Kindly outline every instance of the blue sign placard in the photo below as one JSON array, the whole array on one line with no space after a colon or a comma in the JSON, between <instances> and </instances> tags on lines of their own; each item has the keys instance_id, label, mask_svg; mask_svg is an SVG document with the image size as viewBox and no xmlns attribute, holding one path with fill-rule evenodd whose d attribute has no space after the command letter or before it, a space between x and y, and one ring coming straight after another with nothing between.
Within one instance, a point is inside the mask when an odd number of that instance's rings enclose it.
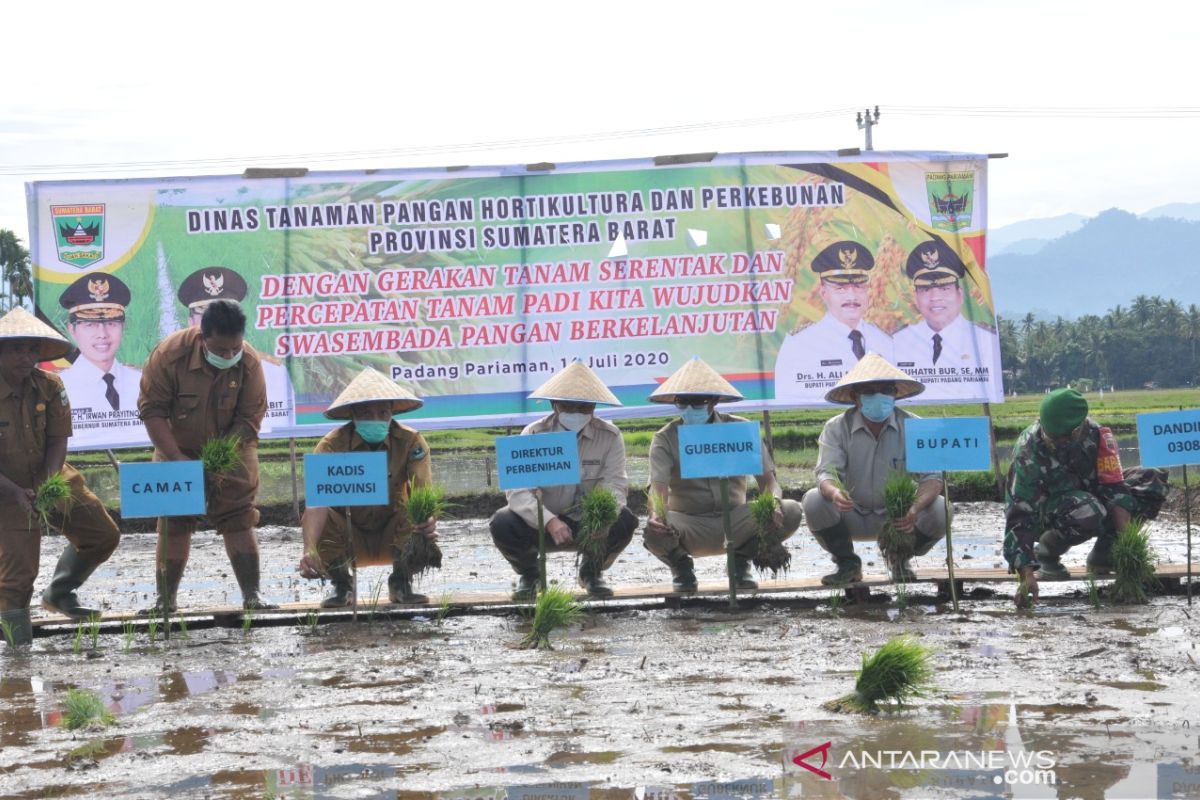
<instances>
[{"instance_id":1,"label":"blue sign placard","mask_svg":"<svg viewBox=\"0 0 1200 800\"><path fill-rule=\"evenodd\" d=\"M906 419L905 424L906 463L908 472L971 471L988 471L991 467L990 428L988 417L959 417L953 418Z\"/></svg>"},{"instance_id":2,"label":"blue sign placard","mask_svg":"<svg viewBox=\"0 0 1200 800\"><path fill-rule=\"evenodd\" d=\"M679 436L681 477L687 479L696 478L729 477L761 474L763 470L759 423L747 421L697 425L679 425L678 430Z\"/></svg>"},{"instance_id":3,"label":"blue sign placard","mask_svg":"<svg viewBox=\"0 0 1200 800\"><path fill-rule=\"evenodd\" d=\"M315 454L307 454L304 458L306 506L321 507L380 506L389 504L389 490L387 453L383 451Z\"/></svg>"},{"instance_id":4,"label":"blue sign placard","mask_svg":"<svg viewBox=\"0 0 1200 800\"><path fill-rule=\"evenodd\" d=\"M1200 408L1173 412L1137 414L1136 420L1142 467L1164 467L1200 464Z\"/></svg>"},{"instance_id":5,"label":"blue sign placard","mask_svg":"<svg viewBox=\"0 0 1200 800\"><path fill-rule=\"evenodd\" d=\"M496 441L497 466L500 488L505 490L575 484L580 482L580 468L576 432L561 432L498 437Z\"/></svg>"},{"instance_id":6,"label":"blue sign placard","mask_svg":"<svg viewBox=\"0 0 1200 800\"><path fill-rule=\"evenodd\" d=\"M170 517L203 515L205 511L205 491L203 465L201 461L174 461L170 462L122 463L119 470L122 518Z\"/></svg>"}]
</instances>

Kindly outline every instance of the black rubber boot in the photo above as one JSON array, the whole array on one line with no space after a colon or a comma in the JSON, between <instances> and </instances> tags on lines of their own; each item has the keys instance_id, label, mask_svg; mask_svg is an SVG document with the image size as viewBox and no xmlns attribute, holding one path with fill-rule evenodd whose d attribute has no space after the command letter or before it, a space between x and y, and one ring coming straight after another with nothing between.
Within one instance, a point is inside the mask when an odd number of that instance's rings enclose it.
<instances>
[{"instance_id":1,"label":"black rubber boot","mask_svg":"<svg viewBox=\"0 0 1200 800\"><path fill-rule=\"evenodd\" d=\"M584 588L590 598L607 599L612 597L614 593L604 580L601 567L586 558L581 565L578 573L580 586Z\"/></svg>"},{"instance_id":2,"label":"black rubber boot","mask_svg":"<svg viewBox=\"0 0 1200 800\"><path fill-rule=\"evenodd\" d=\"M322 600L321 607L326 608L340 608L352 605L355 598L355 589L348 560L343 561L329 567L327 571L331 582L331 592Z\"/></svg>"},{"instance_id":3,"label":"black rubber boot","mask_svg":"<svg viewBox=\"0 0 1200 800\"><path fill-rule=\"evenodd\" d=\"M1040 566L1038 576L1039 580L1068 580L1071 576L1069 570L1061 563L1061 556L1070 548L1058 531L1052 529L1044 532L1040 539L1035 545L1035 555Z\"/></svg>"},{"instance_id":4,"label":"black rubber boot","mask_svg":"<svg viewBox=\"0 0 1200 800\"><path fill-rule=\"evenodd\" d=\"M520 573L519 580L517 589L511 595L512 600L520 602L531 601L536 598L538 582L538 572L535 570L531 572Z\"/></svg>"},{"instance_id":5,"label":"black rubber boot","mask_svg":"<svg viewBox=\"0 0 1200 800\"><path fill-rule=\"evenodd\" d=\"M230 556L230 562L243 597L243 608L247 610L271 610L280 606L263 601L260 595L260 560L257 552L240 552Z\"/></svg>"},{"instance_id":6,"label":"black rubber boot","mask_svg":"<svg viewBox=\"0 0 1200 800\"><path fill-rule=\"evenodd\" d=\"M396 560L393 564L393 571L388 581L389 587L389 599L391 603L422 604L429 602L429 597L423 594L415 593L413 589L412 576L402 568L400 563Z\"/></svg>"},{"instance_id":7,"label":"black rubber boot","mask_svg":"<svg viewBox=\"0 0 1200 800\"><path fill-rule=\"evenodd\" d=\"M759 584L752 578L752 567L750 559L735 555L734 561L735 579L735 585L738 590L756 590Z\"/></svg>"},{"instance_id":8,"label":"black rubber boot","mask_svg":"<svg viewBox=\"0 0 1200 800\"><path fill-rule=\"evenodd\" d=\"M862 581L861 558L855 554L851 535L843 522L829 528L813 531L813 535L822 546L833 558L837 567L836 572L821 577L821 584L831 586L838 586Z\"/></svg>"},{"instance_id":9,"label":"black rubber boot","mask_svg":"<svg viewBox=\"0 0 1200 800\"><path fill-rule=\"evenodd\" d=\"M4 632L0 636L11 647L32 644L32 628L29 608L23 609L16 609L0 612L0 619L4 624L3 628Z\"/></svg>"},{"instance_id":10,"label":"black rubber boot","mask_svg":"<svg viewBox=\"0 0 1200 800\"><path fill-rule=\"evenodd\" d=\"M59 613L73 619L97 618L102 614L100 609L81 605L76 595L76 591L92 573L98 565L82 559L73 544L68 544L58 561L52 580L42 595L42 606L47 610Z\"/></svg>"},{"instance_id":11,"label":"black rubber boot","mask_svg":"<svg viewBox=\"0 0 1200 800\"><path fill-rule=\"evenodd\" d=\"M697 592L698 584L694 569L694 563L690 554L681 549L676 551L670 556L662 559L667 563L671 570L673 579L672 584L673 591L679 593L688 593Z\"/></svg>"},{"instance_id":12,"label":"black rubber boot","mask_svg":"<svg viewBox=\"0 0 1200 800\"><path fill-rule=\"evenodd\" d=\"M157 596L154 605L138 612L140 615L164 618L164 608L169 613L177 613L177 592L180 585L186 562L181 560L167 560L158 566L156 570L156 578Z\"/></svg>"},{"instance_id":13,"label":"black rubber boot","mask_svg":"<svg viewBox=\"0 0 1200 800\"><path fill-rule=\"evenodd\" d=\"M1116 533L1106 530L1096 538L1092 550L1089 554L1086 561L1088 572L1094 575L1107 575L1113 573L1112 549L1117 537Z\"/></svg>"}]
</instances>

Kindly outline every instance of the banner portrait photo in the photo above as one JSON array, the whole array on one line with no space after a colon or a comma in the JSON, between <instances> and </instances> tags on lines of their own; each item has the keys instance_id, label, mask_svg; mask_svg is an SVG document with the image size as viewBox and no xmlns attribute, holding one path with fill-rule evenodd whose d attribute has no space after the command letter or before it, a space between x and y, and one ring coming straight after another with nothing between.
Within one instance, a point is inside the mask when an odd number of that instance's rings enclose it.
<instances>
[{"instance_id":1,"label":"banner portrait photo","mask_svg":"<svg viewBox=\"0 0 1200 800\"><path fill-rule=\"evenodd\" d=\"M76 450L148 444L136 407L141 364L163 336L198 323L206 305L217 298L240 302L248 318L247 342L263 356L269 407L263 437L315 436L331 427L321 412L353 375L369 365L409 387L426 402L405 420L423 429L525 423L546 411L528 392L577 357L592 367L625 405L608 416L651 416L665 411L645 398L687 359L697 354L743 392L742 410L812 407L866 352L876 352L928 386L921 402L1003 402L994 302L985 267L987 156L934 152L871 152L845 158L826 152L781 152L504 167L261 173L265 175L46 182L26 184L37 315L71 339L75 351L51 365L64 380L72 407Z\"/></svg>"}]
</instances>

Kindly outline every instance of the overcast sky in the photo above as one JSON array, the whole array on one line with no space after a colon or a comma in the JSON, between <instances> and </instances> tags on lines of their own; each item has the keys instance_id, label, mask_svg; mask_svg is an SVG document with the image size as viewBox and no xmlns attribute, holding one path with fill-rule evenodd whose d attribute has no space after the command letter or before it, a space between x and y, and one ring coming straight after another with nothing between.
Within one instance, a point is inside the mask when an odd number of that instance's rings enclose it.
<instances>
[{"instance_id":1,"label":"overcast sky","mask_svg":"<svg viewBox=\"0 0 1200 800\"><path fill-rule=\"evenodd\" d=\"M1136 212L1174 201L1200 202L1200 166L1193 143L1200 128L1200 104L1194 88L1195 4L1182 2L996 2L662 3L649 1L589 3L283 3L242 1L234 3L19 3L5 9L6 35L0 58L0 224L28 240L23 183L34 180L240 172L247 165L305 166L312 169L585 160L707 151L825 150L862 145L851 109L881 105L875 149L1008 152L1009 159L991 162L990 225L1069 212L1092 214L1115 205ZM312 156L543 138L565 141L420 154L395 152L331 161ZM710 127L694 132L576 140L589 134L780 117L784 122ZM1078 117L1073 109L1176 108L1172 113L1132 112L1131 118ZM1069 110L996 116L967 112L974 107ZM85 166L154 161L140 171ZM948 107L933 116L904 109ZM223 166L186 163L229 158Z\"/></svg>"}]
</instances>

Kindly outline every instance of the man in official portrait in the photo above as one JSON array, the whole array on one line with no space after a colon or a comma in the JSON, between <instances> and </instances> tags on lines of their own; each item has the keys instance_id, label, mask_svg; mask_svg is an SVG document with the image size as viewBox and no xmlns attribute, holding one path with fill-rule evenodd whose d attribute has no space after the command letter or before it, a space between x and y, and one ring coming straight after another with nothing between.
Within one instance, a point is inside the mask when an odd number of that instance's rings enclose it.
<instances>
[{"instance_id":1,"label":"man in official portrait","mask_svg":"<svg viewBox=\"0 0 1200 800\"><path fill-rule=\"evenodd\" d=\"M922 317L921 321L900 329L893 334L896 365L902 370L937 388L940 397L953 397L956 384L972 395L979 391L963 380L966 367L972 376L976 367L983 365L999 368L998 338L996 332L987 326L967 320L962 314L964 299L963 283L967 268L956 252L940 239L918 244L906 262L906 273L913 283L915 304Z\"/></svg>"},{"instance_id":2,"label":"man in official portrait","mask_svg":"<svg viewBox=\"0 0 1200 800\"><path fill-rule=\"evenodd\" d=\"M136 369L117 362L117 354L121 346L125 327L126 310L132 296L126 284L114 275L96 272L85 275L72 283L60 296L60 305L68 312L68 330L79 351L79 355L71 366L59 373L75 411L105 411L136 410L141 372Z\"/></svg>"},{"instance_id":3,"label":"man in official portrait","mask_svg":"<svg viewBox=\"0 0 1200 800\"><path fill-rule=\"evenodd\" d=\"M821 319L787 336L781 345L775 365L775 398L780 401L818 399L868 352L875 352L890 360L892 347L890 336L863 318L868 308L870 270L875 266L873 256L867 248L855 241L839 241L823 249L811 263L811 268L820 278L819 293L827 311Z\"/></svg>"}]
</instances>

